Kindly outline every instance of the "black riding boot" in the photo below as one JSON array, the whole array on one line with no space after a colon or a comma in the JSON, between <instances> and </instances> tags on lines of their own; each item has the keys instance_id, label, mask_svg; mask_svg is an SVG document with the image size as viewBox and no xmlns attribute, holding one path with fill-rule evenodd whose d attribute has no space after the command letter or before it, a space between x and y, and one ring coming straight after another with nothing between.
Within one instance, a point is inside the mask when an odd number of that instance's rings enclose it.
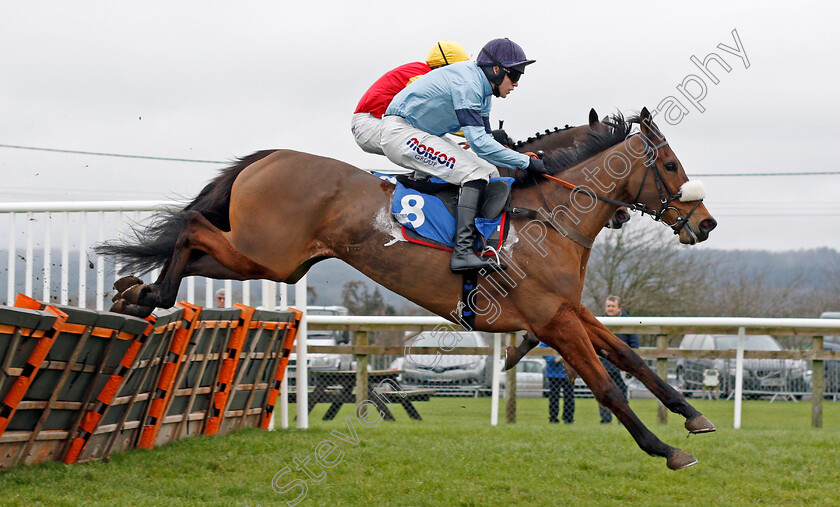
<instances>
[{"instance_id":1,"label":"black riding boot","mask_svg":"<svg viewBox=\"0 0 840 507\"><path fill-rule=\"evenodd\" d=\"M481 179L465 183L461 189L457 210L455 243L450 265L452 272L460 272L485 268L489 271L498 271L507 268L504 264L500 265L494 261L479 257L475 252L475 243L477 231L474 222L481 201L482 195L487 183Z\"/></svg>"}]
</instances>

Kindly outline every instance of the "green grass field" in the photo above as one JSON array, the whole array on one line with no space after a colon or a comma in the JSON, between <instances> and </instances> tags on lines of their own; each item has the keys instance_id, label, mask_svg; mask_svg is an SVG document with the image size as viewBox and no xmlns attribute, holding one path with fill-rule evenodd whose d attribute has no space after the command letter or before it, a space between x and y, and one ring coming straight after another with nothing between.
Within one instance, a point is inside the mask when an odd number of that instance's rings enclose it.
<instances>
[{"instance_id":1,"label":"green grass field","mask_svg":"<svg viewBox=\"0 0 840 507\"><path fill-rule=\"evenodd\" d=\"M366 428L356 421L348 404L331 423L319 420L327 408L319 405L311 415L311 429L268 432L250 429L223 436L190 438L150 451L143 450L114 455L111 462L68 466L56 462L0 472L0 505L285 505L302 491L297 486L280 495L272 487L273 477L286 466L292 470L276 479L277 490L297 479L307 482L308 492L301 505L604 505L629 503L647 505L837 504L840 500L840 403L824 403L824 429L810 429L810 403L745 401L742 429L732 430L732 401L694 401L695 405L719 426L717 433L687 437L680 418L670 413L667 426L656 425L656 403L652 400L631 400L631 407L660 438L697 456L701 463L677 473L666 469L665 460L643 454L619 424L600 425L594 400L578 400L575 425L548 425L546 399L519 399L517 425L489 426L490 399L441 398L417 405L425 421L410 421L401 407L393 407L397 420ZM314 463L316 448L327 440L337 447L324 461L342 460L329 469ZM294 459L306 460L313 475L321 475L319 483L296 469ZM359 443L354 445L330 433L334 430ZM345 416L351 416L356 439L348 428Z\"/></svg>"}]
</instances>

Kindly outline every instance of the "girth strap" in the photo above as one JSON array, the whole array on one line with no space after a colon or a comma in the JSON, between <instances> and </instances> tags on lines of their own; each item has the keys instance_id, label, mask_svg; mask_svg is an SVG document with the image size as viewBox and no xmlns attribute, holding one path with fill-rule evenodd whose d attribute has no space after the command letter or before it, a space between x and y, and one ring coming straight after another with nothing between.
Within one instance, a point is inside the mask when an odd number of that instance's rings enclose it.
<instances>
[{"instance_id":1,"label":"girth strap","mask_svg":"<svg viewBox=\"0 0 840 507\"><path fill-rule=\"evenodd\" d=\"M473 298L470 297L471 293L477 289L477 270L470 270L463 273L462 289L461 324L467 331L471 331L475 329L475 309L472 303Z\"/></svg>"}]
</instances>

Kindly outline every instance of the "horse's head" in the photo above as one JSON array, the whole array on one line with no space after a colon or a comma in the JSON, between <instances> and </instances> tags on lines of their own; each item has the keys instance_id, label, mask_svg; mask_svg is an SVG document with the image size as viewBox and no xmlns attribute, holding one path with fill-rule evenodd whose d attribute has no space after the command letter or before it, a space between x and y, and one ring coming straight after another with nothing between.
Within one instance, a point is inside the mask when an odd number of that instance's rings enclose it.
<instances>
[{"instance_id":1,"label":"horse's head","mask_svg":"<svg viewBox=\"0 0 840 507\"><path fill-rule=\"evenodd\" d=\"M627 189L631 196L633 204L643 204L649 213L673 229L679 236L681 244L694 244L705 240L717 224L702 202L706 194L701 182L689 180L678 158L653 121L647 108L643 108L637 119L641 131L639 136L633 136L630 140L631 151L644 159L644 169L635 171L628 176Z\"/></svg>"}]
</instances>

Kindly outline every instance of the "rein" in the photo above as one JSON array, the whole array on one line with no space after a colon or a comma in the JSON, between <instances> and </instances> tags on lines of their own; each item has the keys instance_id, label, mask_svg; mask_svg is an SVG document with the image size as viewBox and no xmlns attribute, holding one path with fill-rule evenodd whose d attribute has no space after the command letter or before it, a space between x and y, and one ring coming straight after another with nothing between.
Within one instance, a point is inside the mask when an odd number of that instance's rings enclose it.
<instances>
[{"instance_id":1,"label":"rein","mask_svg":"<svg viewBox=\"0 0 840 507\"><path fill-rule=\"evenodd\" d=\"M668 141L664 139L660 144L653 146L649 145L647 139L643 136L642 138L646 146L651 148L645 163L646 168L641 183L632 203L622 201L599 195L585 187L579 186L548 174L542 174L543 177L573 191L578 191L594 199L617 206L622 206L634 211L649 215L655 220L675 229L675 234L679 234L703 199L698 199L686 215L682 215L677 208L670 206L671 202L679 199L682 195L681 190L675 193L671 191L662 177L656 162L659 149L668 145ZM648 174L652 169L661 205L658 210L647 207L644 203L639 202L639 197L644 187ZM552 223L553 213L549 212L548 222L551 227L562 234L569 237L585 248L590 249L594 241L571 229L571 234L561 231ZM678 216L674 223L670 224L662 220L662 216L670 209L676 211ZM548 210L552 209L539 185L536 185Z\"/></svg>"}]
</instances>

